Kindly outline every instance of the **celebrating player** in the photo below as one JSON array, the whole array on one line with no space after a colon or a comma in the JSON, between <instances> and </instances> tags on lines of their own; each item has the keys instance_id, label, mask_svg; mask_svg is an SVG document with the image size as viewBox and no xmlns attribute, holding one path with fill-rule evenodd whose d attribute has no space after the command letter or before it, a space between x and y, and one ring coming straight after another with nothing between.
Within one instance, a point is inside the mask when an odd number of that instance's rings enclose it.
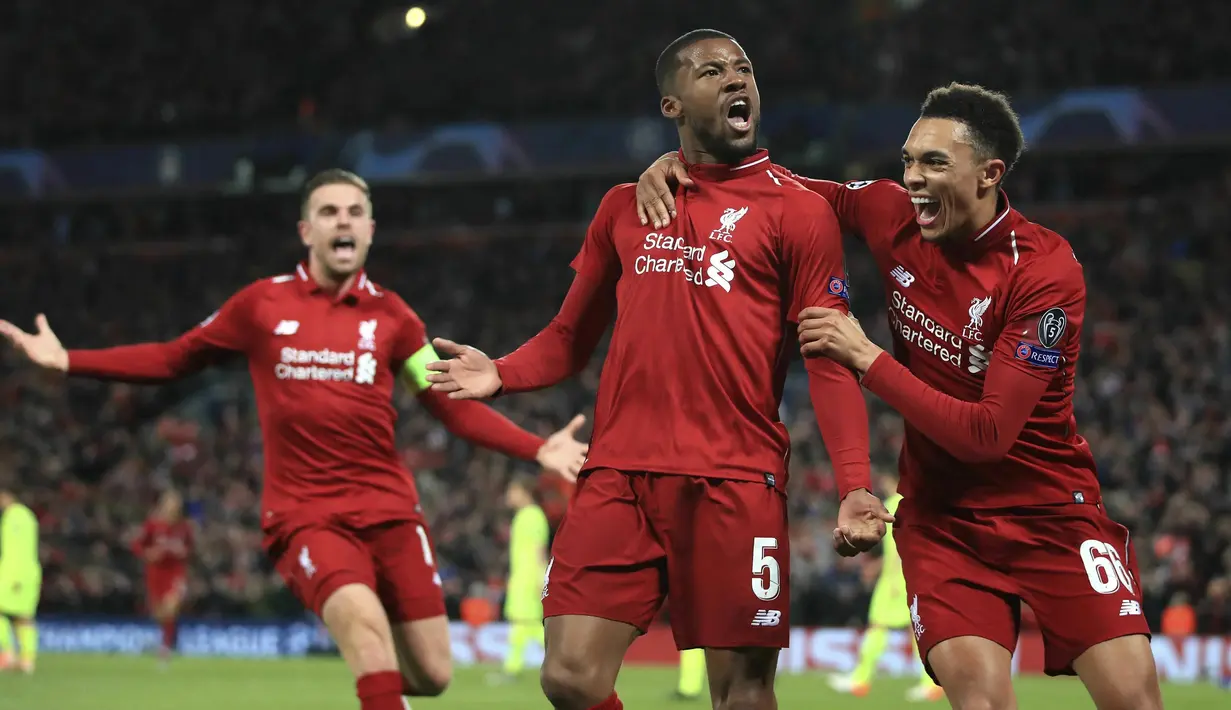
<instances>
[{"instance_id":1,"label":"celebrating player","mask_svg":"<svg viewBox=\"0 0 1231 710\"><path fill-rule=\"evenodd\" d=\"M12 491L0 488L0 671L15 667L27 674L34 673L38 647L38 635L35 618L41 592L42 572L39 556L39 526L35 514L26 506L20 503ZM14 634L18 645L18 653L15 659L12 646Z\"/></svg>"},{"instance_id":2,"label":"celebrating player","mask_svg":"<svg viewBox=\"0 0 1231 710\"><path fill-rule=\"evenodd\" d=\"M516 677L524 667L526 649L530 641L544 642L542 592L547 566L547 554L550 531L548 520L541 507L536 504L533 495L534 486L530 479L515 478L506 489L506 504L516 512L510 525L509 554L509 570L504 607L504 613L509 626L509 647L503 670L507 678Z\"/></svg>"},{"instance_id":3,"label":"celebrating player","mask_svg":"<svg viewBox=\"0 0 1231 710\"><path fill-rule=\"evenodd\" d=\"M890 629L911 629L911 612L907 599L907 592L902 570L902 564L893 537L893 524L889 524L882 546L883 551L877 580L870 601L867 628L860 648L858 665L853 673L831 676L830 685L835 691L861 696L867 694L878 663L887 646ZM934 701L943 698L943 692L932 680L925 670L919 683L907 690L906 699L910 702ZM878 481L888 510L894 515L903 496L898 492L896 476L880 475Z\"/></svg>"},{"instance_id":4,"label":"celebrating player","mask_svg":"<svg viewBox=\"0 0 1231 710\"><path fill-rule=\"evenodd\" d=\"M290 274L262 280L242 289L205 321L174 341L94 350L65 350L40 314L35 335L0 320L0 332L37 365L86 377L158 383L184 376L229 355L246 355L254 385L264 439L266 472L261 515L266 550L297 597L323 619L355 677L362 710L404 710L402 695L437 695L451 679L450 637L432 546L412 477L400 460L393 435L396 413L390 398L399 375L423 405L453 433L478 445L540 464L544 469L572 478L580 467L587 447L572 437L584 420L580 417L545 441L521 429L490 408L474 402L455 402L427 388L425 364L439 359L426 339L424 324L402 299L370 282L363 269L374 231L369 191L363 179L345 171L329 169L305 185L299 233L309 257Z\"/></svg>"},{"instance_id":5,"label":"celebrating player","mask_svg":"<svg viewBox=\"0 0 1231 710\"><path fill-rule=\"evenodd\" d=\"M656 68L663 115L677 124L683 158L700 189L687 200L678 231L648 231L635 222L633 185L618 185L605 195L573 265L577 275L557 317L526 345L496 363L476 349L437 339L437 348L454 359L429 365L433 386L455 398L476 398L548 387L581 371L614 315L614 329L598 392L591 452L568 513L553 544L544 596L547 645L541 685L555 708L614 710L623 706L612 689L625 652L670 594L674 637L680 649L706 648L712 700L717 708L771 707L778 650L789 642L789 556L785 497L789 440L777 414L793 335L787 324L807 305L847 309L839 227L826 201L770 171L769 155L756 145L761 106L750 60L730 35L697 29L665 48ZM834 542L845 555L875 546L891 517L869 489L868 429L862 395L850 370L831 360L816 357L807 362L811 397L843 497Z\"/></svg>"},{"instance_id":6,"label":"celebrating player","mask_svg":"<svg viewBox=\"0 0 1231 710\"><path fill-rule=\"evenodd\" d=\"M888 180L841 183L797 178L832 204L844 229L864 238L884 277L896 360L868 341L857 324L836 310L810 310L801 315L800 337L805 355L826 355L861 372L862 384L904 415L907 430L900 461L903 496L895 536L902 558L920 653L955 707L1012 707L1011 654L1016 645L1020 604L1025 601L1037 615L1045 641L1045 672L1079 675L1099 709L1151 710L1163 707L1146 622L1141 613L1141 588L1129 533L1104 512L1092 452L1075 428L1073 390L1086 298L1082 269L1066 239L1012 210L1000 184L1021 153L1023 138L1017 118L1004 96L976 86L956 84L931 91L903 147L904 186ZM689 182L685 168L665 156L642 177L639 206L650 221L664 225L675 206L666 178Z\"/></svg>"},{"instance_id":7,"label":"celebrating player","mask_svg":"<svg viewBox=\"0 0 1231 710\"><path fill-rule=\"evenodd\" d=\"M168 490L163 493L153 514L146 520L138 537L133 541L132 550L145 562L147 611L161 627L162 637L159 654L163 660L168 659L174 649L178 619L187 589L187 572L188 558L194 546L194 534L190 523L184 519L182 499L176 491Z\"/></svg>"}]
</instances>

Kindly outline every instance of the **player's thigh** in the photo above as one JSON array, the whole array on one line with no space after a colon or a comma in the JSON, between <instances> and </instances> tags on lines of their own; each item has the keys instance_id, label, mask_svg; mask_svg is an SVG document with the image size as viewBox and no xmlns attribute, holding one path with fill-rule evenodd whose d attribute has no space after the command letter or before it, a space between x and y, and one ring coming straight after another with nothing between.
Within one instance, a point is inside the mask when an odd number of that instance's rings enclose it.
<instances>
[{"instance_id":1,"label":"player's thigh","mask_svg":"<svg viewBox=\"0 0 1231 710\"><path fill-rule=\"evenodd\" d=\"M1131 635L1104 641L1085 651L1071 664L1087 689L1098 710L1161 710L1163 706L1157 672L1149 638L1144 635Z\"/></svg>"},{"instance_id":2,"label":"player's thigh","mask_svg":"<svg viewBox=\"0 0 1231 710\"><path fill-rule=\"evenodd\" d=\"M177 574L160 587L158 595L154 597L153 608L156 615L163 618L173 618L178 616L184 602L187 590L187 581L185 577Z\"/></svg>"},{"instance_id":3,"label":"player's thigh","mask_svg":"<svg viewBox=\"0 0 1231 710\"><path fill-rule=\"evenodd\" d=\"M38 601L41 596L43 583L42 576L34 575L18 585L12 592L12 596L4 605L0 605L0 610L5 610L5 613L15 619L22 620L31 620L38 612Z\"/></svg>"},{"instance_id":4,"label":"player's thigh","mask_svg":"<svg viewBox=\"0 0 1231 710\"><path fill-rule=\"evenodd\" d=\"M608 469L597 469L584 475L579 481L568 511L555 537L541 595L544 616L588 616L611 620L646 631L665 599L665 575L666 553L633 488L644 480L644 474L628 474ZM554 650L548 648L549 661Z\"/></svg>"},{"instance_id":5,"label":"player's thigh","mask_svg":"<svg viewBox=\"0 0 1231 710\"><path fill-rule=\"evenodd\" d=\"M636 638L642 634L642 630L632 624L598 616L564 614L547 617L544 622L544 636L545 656L541 672L541 685L548 700L558 707L592 707L603 701L613 690L625 653Z\"/></svg>"},{"instance_id":6,"label":"player's thigh","mask_svg":"<svg viewBox=\"0 0 1231 710\"><path fill-rule=\"evenodd\" d=\"M1020 603L1014 594L1013 582L981 560L988 554L980 549L980 539L990 533L967 519L931 516L936 522L924 522L919 514L904 500L899 509L894 535L903 564L907 598L907 617L925 667L937 682L947 687L946 668L934 665L931 650L943 642L964 637L982 638L1003 649L1006 657L1016 648L1020 619Z\"/></svg>"},{"instance_id":7,"label":"player's thigh","mask_svg":"<svg viewBox=\"0 0 1231 710\"><path fill-rule=\"evenodd\" d=\"M16 620L29 620L35 617L40 598L41 580L35 576L16 584L5 583L5 592L0 593L0 613Z\"/></svg>"},{"instance_id":8,"label":"player's thigh","mask_svg":"<svg viewBox=\"0 0 1231 710\"><path fill-rule=\"evenodd\" d=\"M352 673L357 677L370 673L398 670L398 659L391 626L381 603L374 590L367 584L349 583L332 590L322 604L320 616Z\"/></svg>"},{"instance_id":9,"label":"player's thigh","mask_svg":"<svg viewBox=\"0 0 1231 710\"><path fill-rule=\"evenodd\" d=\"M1149 628L1143 613L1143 600L1135 553L1127 530L1090 505L1063 506L1064 514L1051 510L1025 516L1015 516L1012 521L1019 530L1015 535L1032 541L1028 548L1013 558L1011 572L1022 591L1022 596L1035 613L1044 641L1045 652L1044 671L1052 675L1070 675L1075 673L1074 661L1088 650L1113 639L1138 635L1148 649ZM1134 669L1134 678L1152 677L1153 656L1139 658L1139 667ZM1139 642L1128 642L1130 648Z\"/></svg>"},{"instance_id":10,"label":"player's thigh","mask_svg":"<svg viewBox=\"0 0 1231 710\"><path fill-rule=\"evenodd\" d=\"M297 598L310 610L323 618L323 606L335 591L347 585L360 585L368 587L375 596L376 582L375 564L364 543L348 528L331 524L321 524L293 528L282 534L275 533L267 536L265 547L275 567Z\"/></svg>"},{"instance_id":11,"label":"player's thigh","mask_svg":"<svg viewBox=\"0 0 1231 710\"><path fill-rule=\"evenodd\" d=\"M749 482L663 475L653 480L654 526L664 531L668 547L668 579L672 628L679 648L781 648L789 645L790 555L785 497L771 486Z\"/></svg>"},{"instance_id":12,"label":"player's thigh","mask_svg":"<svg viewBox=\"0 0 1231 710\"><path fill-rule=\"evenodd\" d=\"M932 646L926 657L932 677L944 688L946 696L954 710L1013 710L1017 706L1012 684L1012 653L999 643L983 637L968 635L948 638Z\"/></svg>"},{"instance_id":13,"label":"player's thigh","mask_svg":"<svg viewBox=\"0 0 1231 710\"><path fill-rule=\"evenodd\" d=\"M555 537L542 594L545 623L545 656L540 678L547 697L558 705L587 707L601 702L612 689L626 650L635 638L647 629L665 599L665 552L638 499L644 483L645 474L628 474L607 469L589 471L579 480L570 508Z\"/></svg>"}]
</instances>

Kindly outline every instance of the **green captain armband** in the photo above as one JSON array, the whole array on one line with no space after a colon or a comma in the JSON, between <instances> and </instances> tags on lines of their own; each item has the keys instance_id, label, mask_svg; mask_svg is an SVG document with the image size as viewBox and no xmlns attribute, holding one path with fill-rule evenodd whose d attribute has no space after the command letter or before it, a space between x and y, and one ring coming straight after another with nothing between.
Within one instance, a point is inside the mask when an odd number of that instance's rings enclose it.
<instances>
[{"instance_id":1,"label":"green captain armband","mask_svg":"<svg viewBox=\"0 0 1231 710\"><path fill-rule=\"evenodd\" d=\"M416 395L430 388L431 384L426 378L430 372L426 367L428 363L440 360L438 355L430 343L426 344L405 361L402 378L407 387Z\"/></svg>"}]
</instances>

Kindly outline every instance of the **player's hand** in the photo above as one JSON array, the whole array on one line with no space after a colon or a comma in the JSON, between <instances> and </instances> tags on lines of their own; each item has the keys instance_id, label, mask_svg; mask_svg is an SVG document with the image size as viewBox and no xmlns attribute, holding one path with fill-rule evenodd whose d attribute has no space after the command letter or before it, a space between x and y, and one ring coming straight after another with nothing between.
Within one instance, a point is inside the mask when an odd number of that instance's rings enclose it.
<instances>
[{"instance_id":1,"label":"player's hand","mask_svg":"<svg viewBox=\"0 0 1231 710\"><path fill-rule=\"evenodd\" d=\"M451 359L427 363L426 368L433 372L426 377L431 384L432 390L447 393L450 399L480 399L490 397L498 392L503 385L498 371L494 363L488 356L478 349L441 338L435 338L432 343L437 352L450 357Z\"/></svg>"},{"instance_id":2,"label":"player's hand","mask_svg":"<svg viewBox=\"0 0 1231 710\"><path fill-rule=\"evenodd\" d=\"M833 531L834 548L841 556L850 557L869 550L879 543L886 531L886 524L894 522L894 517L887 510L880 499L865 489L857 489L849 493L841 502L838 515L837 526Z\"/></svg>"},{"instance_id":3,"label":"player's hand","mask_svg":"<svg viewBox=\"0 0 1231 710\"><path fill-rule=\"evenodd\" d=\"M876 359L883 351L868 339L857 319L838 310L821 307L811 307L803 310L799 315L798 338L801 345L801 352L805 357L818 356L828 357L862 374L866 373Z\"/></svg>"},{"instance_id":4,"label":"player's hand","mask_svg":"<svg viewBox=\"0 0 1231 710\"><path fill-rule=\"evenodd\" d=\"M67 351L49 326L46 317L40 313L35 320L36 332L32 334L24 331L8 321L0 320L0 334L18 351L36 365L45 369L67 372L69 363Z\"/></svg>"},{"instance_id":5,"label":"player's hand","mask_svg":"<svg viewBox=\"0 0 1231 710\"><path fill-rule=\"evenodd\" d=\"M672 152L661 157L641 174L638 181L636 191L637 212L642 226L652 223L656 230L667 226L676 215L674 196L674 186L681 185L689 187L694 185L693 180L688 176L686 168L676 153Z\"/></svg>"},{"instance_id":6,"label":"player's hand","mask_svg":"<svg viewBox=\"0 0 1231 710\"><path fill-rule=\"evenodd\" d=\"M576 434L586 421L585 416L578 414L567 425L547 438L536 454L536 461L545 470L560 476L571 483L575 481L586 459L589 445L577 439Z\"/></svg>"}]
</instances>

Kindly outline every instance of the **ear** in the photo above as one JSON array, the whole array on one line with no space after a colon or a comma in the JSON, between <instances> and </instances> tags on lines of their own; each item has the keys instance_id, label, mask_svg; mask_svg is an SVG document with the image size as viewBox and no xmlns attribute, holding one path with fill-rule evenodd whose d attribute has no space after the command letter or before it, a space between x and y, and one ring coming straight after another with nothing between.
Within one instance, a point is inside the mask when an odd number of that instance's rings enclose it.
<instances>
[{"instance_id":1,"label":"ear","mask_svg":"<svg viewBox=\"0 0 1231 710\"><path fill-rule=\"evenodd\" d=\"M993 158L984 164L980 178L980 189L991 189L997 187L1003 179L1007 171L1005 162L1001 159Z\"/></svg>"},{"instance_id":2,"label":"ear","mask_svg":"<svg viewBox=\"0 0 1231 710\"><path fill-rule=\"evenodd\" d=\"M669 95L661 98L660 105L660 110L663 117L673 120L679 119L683 114L682 104L677 97Z\"/></svg>"},{"instance_id":3,"label":"ear","mask_svg":"<svg viewBox=\"0 0 1231 710\"><path fill-rule=\"evenodd\" d=\"M311 243L309 238L310 226L309 222L301 219L297 224L297 228L301 239L301 243L306 247L310 247Z\"/></svg>"}]
</instances>

